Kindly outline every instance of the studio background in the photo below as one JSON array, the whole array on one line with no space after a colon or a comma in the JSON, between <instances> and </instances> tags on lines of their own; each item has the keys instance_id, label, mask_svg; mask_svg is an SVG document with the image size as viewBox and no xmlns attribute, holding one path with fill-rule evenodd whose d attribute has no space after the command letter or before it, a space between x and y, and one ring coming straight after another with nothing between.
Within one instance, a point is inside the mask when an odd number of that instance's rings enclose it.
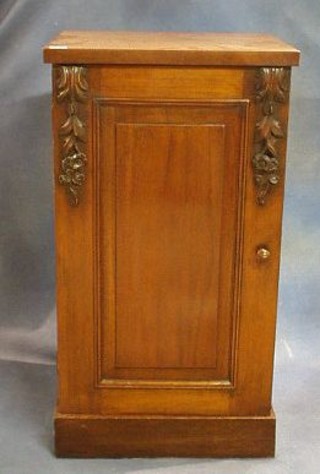
<instances>
[{"instance_id":1,"label":"studio background","mask_svg":"<svg viewBox=\"0 0 320 474\"><path fill-rule=\"evenodd\" d=\"M320 302L320 204L320 4L318 0L231 0L225 1L201 0L0 0L0 160L0 372L0 474L68 473L203 473L253 474L319 473L320 460L320 359L319 352L320 330L319 318ZM189 459L137 460L56 460L52 453L52 416L55 394L55 298L51 121L51 66L42 64L42 46L58 32L65 29L107 29L264 32L274 34L302 50L301 68L293 68L286 189L283 230L274 393L274 405L277 415L277 458L269 460L193 460Z\"/></svg>"}]
</instances>

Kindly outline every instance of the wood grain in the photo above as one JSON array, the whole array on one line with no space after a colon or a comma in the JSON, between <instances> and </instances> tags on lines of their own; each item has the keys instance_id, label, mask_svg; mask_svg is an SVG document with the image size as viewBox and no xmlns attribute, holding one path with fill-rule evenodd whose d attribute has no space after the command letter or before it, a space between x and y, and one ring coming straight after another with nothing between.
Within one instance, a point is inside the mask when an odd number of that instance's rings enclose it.
<instances>
[{"instance_id":1,"label":"wood grain","mask_svg":"<svg viewBox=\"0 0 320 474\"><path fill-rule=\"evenodd\" d=\"M117 164L116 189L117 253L116 284L117 302L116 367L121 368L215 368L217 355L217 313L218 309L220 246L222 201L223 179L223 165L225 161L224 136L224 125L150 124L118 124L116 128Z\"/></svg>"},{"instance_id":2,"label":"wood grain","mask_svg":"<svg viewBox=\"0 0 320 474\"><path fill-rule=\"evenodd\" d=\"M96 234L103 239L97 242L98 257L102 270L99 287L101 293L100 316L102 331L101 359L103 366L101 378L195 380L231 382L233 361L230 352L237 315L233 303L237 292L232 293L235 282L237 264L235 260L237 250L239 218L238 209L240 171L242 167L243 155L235 162L230 158L241 151L241 124L245 117L246 103L213 104L209 103L143 103L99 101L97 129L99 133L98 159L101 164L99 175L100 227ZM114 157L110 148L110 143L115 143ZM114 187L109 185L116 175Z\"/></svg>"},{"instance_id":3,"label":"wood grain","mask_svg":"<svg viewBox=\"0 0 320 474\"><path fill-rule=\"evenodd\" d=\"M112 31L65 31L60 34L44 47L44 62L61 63L84 64L147 64L170 65L255 66L263 65L274 66L298 65L300 52L294 47L271 35L255 34L227 33L157 32Z\"/></svg>"},{"instance_id":4,"label":"wood grain","mask_svg":"<svg viewBox=\"0 0 320 474\"><path fill-rule=\"evenodd\" d=\"M92 82L92 93L95 97L116 98L114 99L136 98L146 101L154 99L173 100L233 100L243 98L243 80L245 70L240 68L182 67L165 67L161 66L135 67L124 65L110 65L104 67L89 66Z\"/></svg>"},{"instance_id":5,"label":"wood grain","mask_svg":"<svg viewBox=\"0 0 320 474\"><path fill-rule=\"evenodd\" d=\"M174 417L170 418L162 417L125 417L121 418L109 417L87 417L57 415L55 419L55 427L57 435L55 448L57 456L64 457L161 457L265 457L274 456L275 434L275 418L273 413L265 417Z\"/></svg>"}]
</instances>

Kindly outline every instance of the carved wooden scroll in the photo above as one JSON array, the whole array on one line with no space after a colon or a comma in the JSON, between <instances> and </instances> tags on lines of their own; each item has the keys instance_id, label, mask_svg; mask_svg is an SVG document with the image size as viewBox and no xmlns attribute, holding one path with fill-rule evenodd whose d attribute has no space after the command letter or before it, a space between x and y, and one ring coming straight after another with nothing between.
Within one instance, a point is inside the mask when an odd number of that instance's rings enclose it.
<instances>
[{"instance_id":1,"label":"carved wooden scroll","mask_svg":"<svg viewBox=\"0 0 320 474\"><path fill-rule=\"evenodd\" d=\"M79 203L79 192L86 179L86 152L84 147L86 140L86 125L82 118L83 113L82 109L87 98L88 86L86 78L86 69L81 66L56 66L54 72L55 89L57 102L65 104L65 109L66 117L59 129L59 133L61 140L61 171L58 178L61 185L65 186L69 199L70 205L77 206Z\"/></svg>"},{"instance_id":2,"label":"carved wooden scroll","mask_svg":"<svg viewBox=\"0 0 320 474\"><path fill-rule=\"evenodd\" d=\"M261 205L265 204L266 198L272 187L276 185L280 179L280 160L279 153L277 149L277 142L284 137L284 132L281 124L277 116L278 108L279 104L286 102L288 98L289 82L289 69L285 68L265 67L258 70L258 79L256 87L256 101L261 104L261 114L256 124L254 155L252 159L254 178L257 189L257 202Z\"/></svg>"}]
</instances>

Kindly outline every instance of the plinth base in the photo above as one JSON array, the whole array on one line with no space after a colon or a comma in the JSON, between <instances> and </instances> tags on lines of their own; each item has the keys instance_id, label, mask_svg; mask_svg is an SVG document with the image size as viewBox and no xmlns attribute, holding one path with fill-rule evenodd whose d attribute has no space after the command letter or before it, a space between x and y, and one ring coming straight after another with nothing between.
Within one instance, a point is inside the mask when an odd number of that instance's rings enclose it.
<instances>
[{"instance_id":1,"label":"plinth base","mask_svg":"<svg viewBox=\"0 0 320 474\"><path fill-rule=\"evenodd\" d=\"M140 416L107 417L88 415L75 415L57 414L55 418L55 445L57 457L109 457L114 458L123 457L274 457L275 441L275 415L271 411L270 416L246 417L232 417Z\"/></svg>"}]
</instances>

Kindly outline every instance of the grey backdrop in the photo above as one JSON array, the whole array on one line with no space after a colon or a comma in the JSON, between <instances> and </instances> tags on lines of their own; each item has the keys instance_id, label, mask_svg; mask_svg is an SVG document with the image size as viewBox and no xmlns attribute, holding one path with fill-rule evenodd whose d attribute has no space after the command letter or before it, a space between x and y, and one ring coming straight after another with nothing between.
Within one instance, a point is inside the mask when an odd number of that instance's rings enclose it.
<instances>
[{"instance_id":1,"label":"grey backdrop","mask_svg":"<svg viewBox=\"0 0 320 474\"><path fill-rule=\"evenodd\" d=\"M320 157L320 0L183 0L68 0L0 0L0 75L1 107L0 148L1 152L0 185L1 198L0 239L1 244L0 331L0 474L133 472L138 473L199 473L310 474L319 472L320 458L320 403L319 316L320 294L319 280L320 240ZM61 29L110 29L236 31L270 32L294 44L302 50L302 66L293 71L291 111L280 289L274 401L278 417L278 452L275 460L91 460L56 460L52 454L52 415L55 385L55 334L54 257L50 120L50 66L42 64L42 45Z\"/></svg>"}]
</instances>

